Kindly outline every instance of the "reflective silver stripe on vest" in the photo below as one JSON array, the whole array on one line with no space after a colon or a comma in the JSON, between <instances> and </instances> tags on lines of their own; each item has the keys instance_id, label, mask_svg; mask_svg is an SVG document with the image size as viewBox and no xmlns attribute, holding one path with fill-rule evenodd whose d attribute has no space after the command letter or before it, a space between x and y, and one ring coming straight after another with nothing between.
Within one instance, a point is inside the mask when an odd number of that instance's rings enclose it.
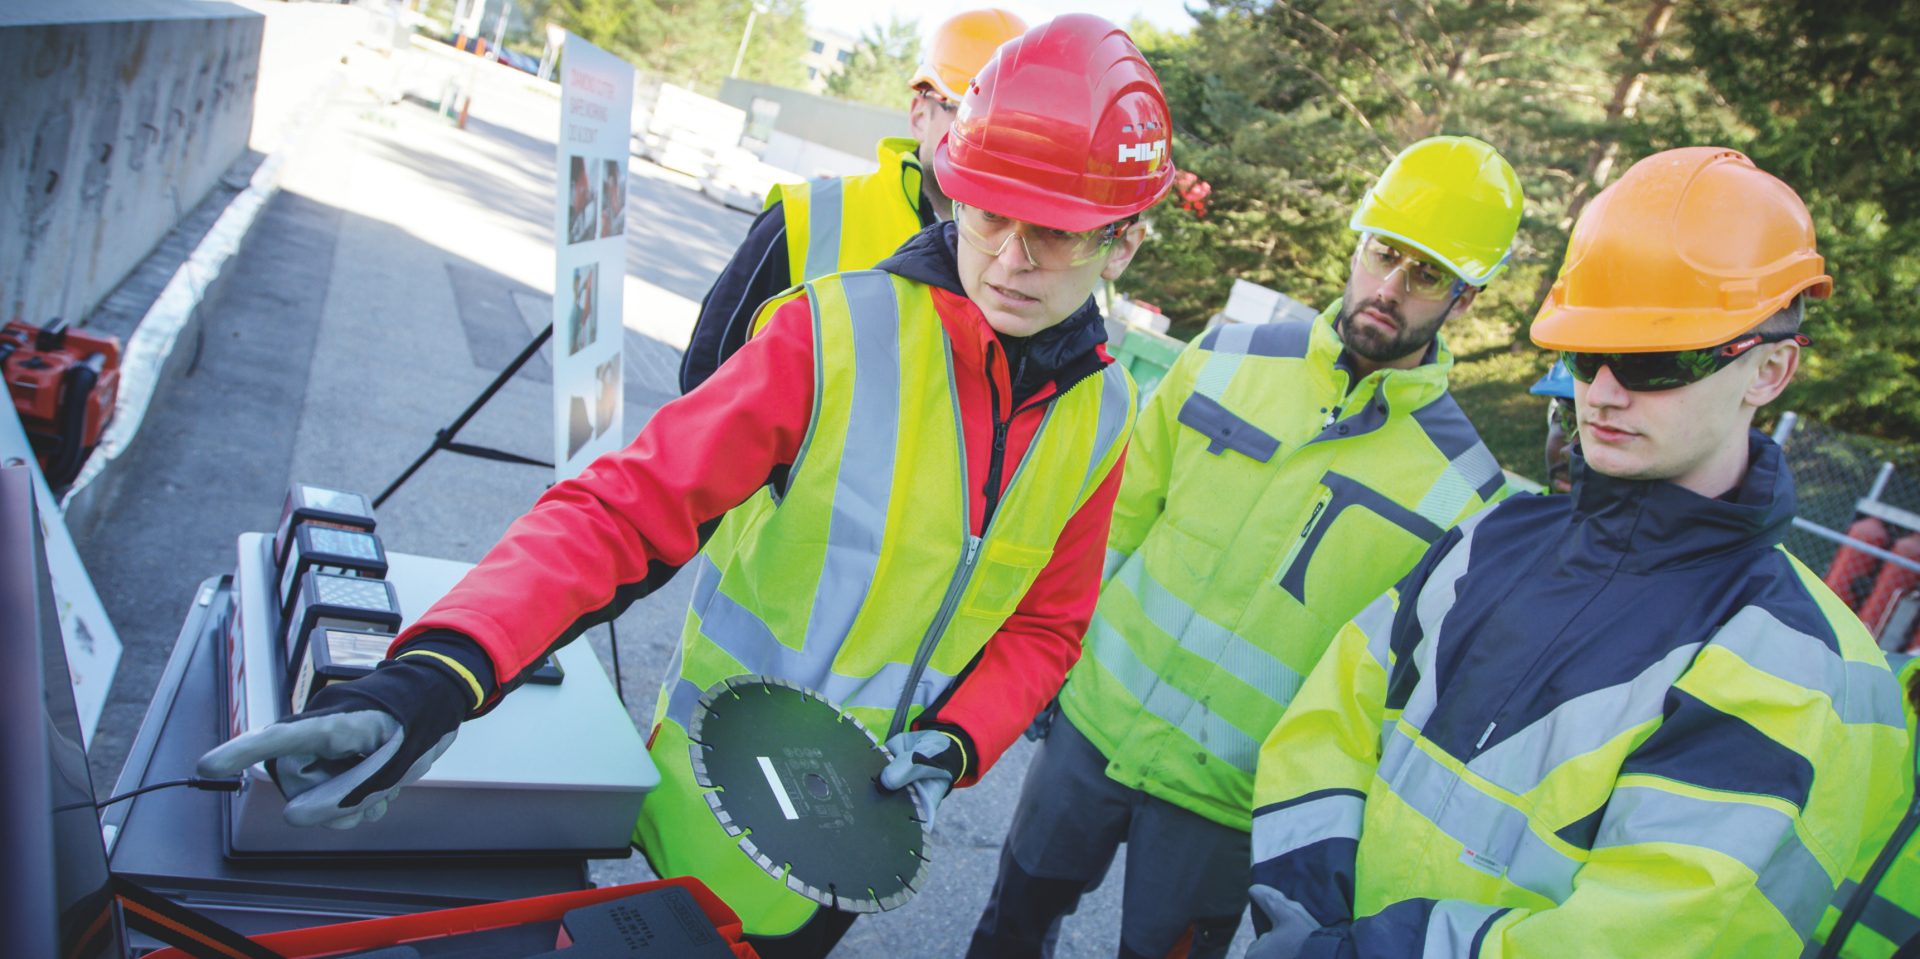
<instances>
[{"instance_id":1,"label":"reflective silver stripe on vest","mask_svg":"<svg viewBox=\"0 0 1920 959\"><path fill-rule=\"evenodd\" d=\"M1145 710L1180 730L1208 751L1244 773L1253 774L1260 743L1217 715L1187 694L1163 682L1133 651L1125 638L1096 611L1089 626L1086 645L1099 665L1107 669L1142 705Z\"/></svg>"},{"instance_id":2,"label":"reflective silver stripe on vest","mask_svg":"<svg viewBox=\"0 0 1920 959\"><path fill-rule=\"evenodd\" d=\"M1423 497L1416 510L1418 514L1441 527L1447 527L1477 492L1502 474L1497 461L1483 443L1475 443L1471 448L1450 460L1448 465Z\"/></svg>"},{"instance_id":3,"label":"reflective silver stripe on vest","mask_svg":"<svg viewBox=\"0 0 1920 959\"><path fill-rule=\"evenodd\" d=\"M1474 943L1481 930L1506 911L1506 907L1487 905L1454 899L1436 901L1430 913L1424 933L1422 959L1474 959L1480 954Z\"/></svg>"},{"instance_id":4,"label":"reflective silver stripe on vest","mask_svg":"<svg viewBox=\"0 0 1920 959\"><path fill-rule=\"evenodd\" d=\"M850 634L856 618L867 600L885 538L894 473L901 390L899 311L890 277L877 271L847 274L841 280L848 304L854 351L853 387L843 452L837 470L824 559L804 643L809 648L836 648Z\"/></svg>"},{"instance_id":5,"label":"reflective silver stripe on vest","mask_svg":"<svg viewBox=\"0 0 1920 959\"><path fill-rule=\"evenodd\" d=\"M1582 863L1560 853L1534 833L1525 813L1475 788L1416 745L1398 729L1384 747L1379 776L1399 799L1473 854L1477 862L1503 868L1505 880L1560 904L1572 893L1573 878Z\"/></svg>"},{"instance_id":6,"label":"reflective silver stripe on vest","mask_svg":"<svg viewBox=\"0 0 1920 959\"><path fill-rule=\"evenodd\" d=\"M837 639L826 643L809 643L799 651L780 642L758 616L717 589L722 573L704 552L688 564L695 574L691 607L700 619L700 633L741 664L740 675L772 675L811 688L841 707L895 708L911 665L890 661L869 677L834 672L832 665L841 645ZM684 726L690 721L694 705L704 690L680 676L683 654L677 645L668 669L670 687L668 716ZM922 671L912 701L922 707L929 705L951 685L954 678L930 667Z\"/></svg>"},{"instance_id":7,"label":"reflective silver stripe on vest","mask_svg":"<svg viewBox=\"0 0 1920 959\"><path fill-rule=\"evenodd\" d=\"M839 271L839 261L842 225L842 198L845 185L839 177L812 181L809 188L809 212L808 248L804 266L806 276L792 279L795 284L816 279Z\"/></svg>"},{"instance_id":8,"label":"reflective silver stripe on vest","mask_svg":"<svg viewBox=\"0 0 1920 959\"><path fill-rule=\"evenodd\" d=\"M1291 320L1265 323L1235 323L1222 325L1209 334L1203 342L1203 347L1218 353L1232 353L1279 358L1299 358L1305 356L1310 345L1313 323L1308 321Z\"/></svg>"},{"instance_id":9,"label":"reflective silver stripe on vest","mask_svg":"<svg viewBox=\"0 0 1920 959\"><path fill-rule=\"evenodd\" d=\"M1214 353L1208 357L1196 376L1194 392L1211 398L1217 402L1222 400L1233 378L1244 360L1244 355L1236 353Z\"/></svg>"},{"instance_id":10,"label":"reflective silver stripe on vest","mask_svg":"<svg viewBox=\"0 0 1920 959\"><path fill-rule=\"evenodd\" d=\"M1468 568L1473 542L1473 531L1491 511L1484 510L1475 513L1457 527L1463 535L1434 568L1414 598L1416 619L1421 629L1421 637L1411 656L1421 677L1403 710L1402 720L1415 729L1423 728L1436 707L1435 655L1442 623L1456 602L1458 582Z\"/></svg>"},{"instance_id":11,"label":"reflective silver stripe on vest","mask_svg":"<svg viewBox=\"0 0 1920 959\"><path fill-rule=\"evenodd\" d=\"M1353 618L1352 625L1367 637L1366 649L1372 661L1384 671L1390 671L1390 648L1392 627L1396 612L1393 593L1388 592L1378 597Z\"/></svg>"},{"instance_id":12,"label":"reflective silver stripe on vest","mask_svg":"<svg viewBox=\"0 0 1920 959\"><path fill-rule=\"evenodd\" d=\"M1127 384L1127 375L1118 363L1108 363L1102 371L1102 385L1101 404L1097 420L1095 439L1082 486L1082 496L1086 495L1092 486L1103 478L1095 476L1095 471L1104 460L1108 452L1119 439L1129 413L1129 392Z\"/></svg>"},{"instance_id":13,"label":"reflective silver stripe on vest","mask_svg":"<svg viewBox=\"0 0 1920 959\"><path fill-rule=\"evenodd\" d=\"M1261 647L1203 615L1148 574L1143 560L1122 565L1113 581L1134 593L1147 619L1158 629L1174 639L1180 648L1204 661L1213 662L1281 707L1291 702L1304 681L1304 677Z\"/></svg>"},{"instance_id":14,"label":"reflective silver stripe on vest","mask_svg":"<svg viewBox=\"0 0 1920 959\"><path fill-rule=\"evenodd\" d=\"M1324 795L1262 813L1253 819L1251 838L1253 862L1257 864L1276 859L1312 844L1330 839L1359 839L1365 803L1364 797L1343 792Z\"/></svg>"},{"instance_id":15,"label":"reflective silver stripe on vest","mask_svg":"<svg viewBox=\"0 0 1920 959\"><path fill-rule=\"evenodd\" d=\"M1733 652L1752 667L1792 684L1826 694L1839 718L1846 724L1878 724L1906 730L1900 686L1889 670L1879 664L1847 661L1823 641L1787 626L1762 607L1750 606L1740 611L1715 634L1710 643Z\"/></svg>"},{"instance_id":16,"label":"reflective silver stripe on vest","mask_svg":"<svg viewBox=\"0 0 1920 959\"><path fill-rule=\"evenodd\" d=\"M1526 794L1538 786L1556 769L1578 757L1595 751L1627 730L1662 716L1666 693L1692 662L1702 643L1681 645L1650 665L1632 680L1579 695L1562 703L1520 731L1486 749L1466 764L1470 770L1514 794Z\"/></svg>"},{"instance_id":17,"label":"reflective silver stripe on vest","mask_svg":"<svg viewBox=\"0 0 1920 959\"><path fill-rule=\"evenodd\" d=\"M1594 850L1653 842L1669 843L1716 851L1745 865L1757 876L1756 887L1801 935L1810 933L1827 904L1831 878L1798 837L1792 817L1777 810L1754 804L1701 799L1647 787L1625 786L1613 790Z\"/></svg>"}]
</instances>

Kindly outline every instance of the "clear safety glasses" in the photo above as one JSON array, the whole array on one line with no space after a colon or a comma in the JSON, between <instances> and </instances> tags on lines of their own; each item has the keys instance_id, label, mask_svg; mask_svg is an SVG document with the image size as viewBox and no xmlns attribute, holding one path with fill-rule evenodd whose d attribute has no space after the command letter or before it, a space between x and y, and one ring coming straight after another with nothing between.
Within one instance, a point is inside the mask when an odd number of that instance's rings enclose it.
<instances>
[{"instance_id":1,"label":"clear safety glasses","mask_svg":"<svg viewBox=\"0 0 1920 959\"><path fill-rule=\"evenodd\" d=\"M951 100L933 89L923 86L918 91L917 96L930 101L950 118L957 114L959 106L958 102Z\"/></svg>"},{"instance_id":2,"label":"clear safety glasses","mask_svg":"<svg viewBox=\"0 0 1920 959\"><path fill-rule=\"evenodd\" d=\"M1400 276L1408 296L1415 299L1436 301L1451 298L1464 290L1467 285L1446 268L1399 251L1372 234L1363 234L1356 253L1356 265L1366 275L1384 284L1389 283L1396 273Z\"/></svg>"},{"instance_id":3,"label":"clear safety glasses","mask_svg":"<svg viewBox=\"0 0 1920 959\"><path fill-rule=\"evenodd\" d=\"M992 257L999 257L1015 237L1019 238L1028 262L1043 270L1065 270L1085 265L1094 261L1112 244L1129 221L1122 221L1089 231L1075 232L1042 227L955 202L955 218L961 238L977 250Z\"/></svg>"},{"instance_id":4,"label":"clear safety glasses","mask_svg":"<svg viewBox=\"0 0 1920 959\"><path fill-rule=\"evenodd\" d=\"M1799 333L1750 334L1720 346L1688 350L1653 352L1580 352L1562 351L1560 355L1575 381L1590 384L1603 366L1608 368L1623 388L1636 392L1650 392L1676 389L1701 381L1725 368L1741 355L1762 344L1792 340L1803 347L1811 346L1811 338Z\"/></svg>"}]
</instances>

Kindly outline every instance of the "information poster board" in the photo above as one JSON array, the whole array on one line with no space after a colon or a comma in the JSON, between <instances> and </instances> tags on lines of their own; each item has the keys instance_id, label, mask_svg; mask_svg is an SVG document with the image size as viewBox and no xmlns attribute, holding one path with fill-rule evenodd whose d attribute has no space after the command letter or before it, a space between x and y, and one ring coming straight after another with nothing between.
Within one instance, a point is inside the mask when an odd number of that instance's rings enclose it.
<instances>
[{"instance_id":1,"label":"information poster board","mask_svg":"<svg viewBox=\"0 0 1920 959\"><path fill-rule=\"evenodd\" d=\"M596 457L622 444L623 292L627 243L625 231L633 90L632 66L568 32L564 38L561 66L561 122L556 152L557 182L555 213L556 275L553 311L554 422L556 481L575 476Z\"/></svg>"},{"instance_id":2,"label":"information poster board","mask_svg":"<svg viewBox=\"0 0 1920 959\"><path fill-rule=\"evenodd\" d=\"M39 467L16 411L0 392L0 463L31 464L35 499L75 700L85 743L90 745L123 650L121 643L64 522L64 516Z\"/></svg>"}]
</instances>

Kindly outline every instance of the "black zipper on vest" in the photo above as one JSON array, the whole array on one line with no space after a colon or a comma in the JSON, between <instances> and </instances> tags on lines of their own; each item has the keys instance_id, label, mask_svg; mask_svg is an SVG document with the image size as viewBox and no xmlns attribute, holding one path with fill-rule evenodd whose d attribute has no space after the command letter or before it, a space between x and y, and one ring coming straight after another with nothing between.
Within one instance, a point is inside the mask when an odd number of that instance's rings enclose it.
<instances>
[{"instance_id":1,"label":"black zipper on vest","mask_svg":"<svg viewBox=\"0 0 1920 959\"><path fill-rule=\"evenodd\" d=\"M992 446L984 491L985 506L982 524L982 535L990 524L1001 497L1001 483L1008 435L1014 413L1010 411L1005 422L1000 419L1000 398L996 384L991 375L991 364L996 344L989 343L986 350L991 415L993 422Z\"/></svg>"}]
</instances>

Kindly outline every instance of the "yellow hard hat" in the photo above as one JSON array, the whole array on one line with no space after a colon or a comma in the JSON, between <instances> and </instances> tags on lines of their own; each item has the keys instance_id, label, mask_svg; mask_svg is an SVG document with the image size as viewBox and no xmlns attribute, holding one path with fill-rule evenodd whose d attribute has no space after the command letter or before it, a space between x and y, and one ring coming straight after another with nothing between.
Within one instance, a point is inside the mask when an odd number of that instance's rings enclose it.
<instances>
[{"instance_id":1,"label":"yellow hard hat","mask_svg":"<svg viewBox=\"0 0 1920 959\"><path fill-rule=\"evenodd\" d=\"M956 104L964 95L969 84L1003 43L1025 33L1028 27L1020 17L1004 9L989 8L961 13L947 20L936 29L909 84L910 89L918 89L923 85Z\"/></svg>"},{"instance_id":2,"label":"yellow hard hat","mask_svg":"<svg viewBox=\"0 0 1920 959\"><path fill-rule=\"evenodd\" d=\"M1470 136L1436 136L1414 143L1396 156L1361 200L1350 221L1350 228L1400 242L1428 255L1472 286L1482 287L1504 268L1519 223L1525 197L1512 167L1493 146Z\"/></svg>"}]
</instances>

